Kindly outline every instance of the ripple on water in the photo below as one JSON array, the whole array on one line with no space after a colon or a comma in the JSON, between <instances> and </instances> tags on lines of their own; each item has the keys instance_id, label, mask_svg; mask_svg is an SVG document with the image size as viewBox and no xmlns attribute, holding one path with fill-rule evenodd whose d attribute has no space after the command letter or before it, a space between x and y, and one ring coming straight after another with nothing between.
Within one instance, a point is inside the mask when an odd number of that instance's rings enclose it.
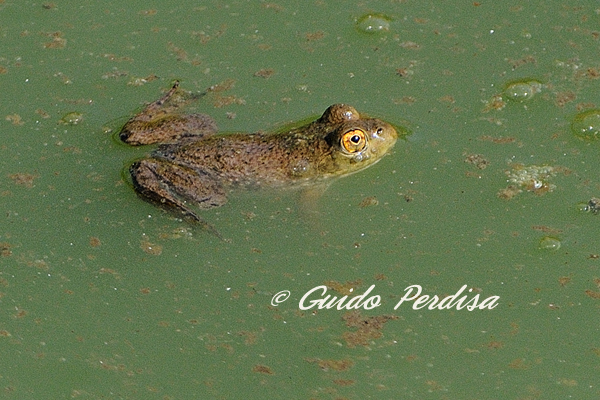
<instances>
[{"instance_id":1,"label":"ripple on water","mask_svg":"<svg viewBox=\"0 0 600 400\"><path fill-rule=\"evenodd\" d=\"M370 34L383 32L385 31L389 31L390 27L391 18L385 15L381 14L367 14L357 19L356 28L361 32Z\"/></svg>"},{"instance_id":2,"label":"ripple on water","mask_svg":"<svg viewBox=\"0 0 600 400\"><path fill-rule=\"evenodd\" d=\"M600 138L600 109L592 109L584 111L578 114L574 117L571 125L571 129L574 135L586 139L596 139Z\"/></svg>"}]
</instances>

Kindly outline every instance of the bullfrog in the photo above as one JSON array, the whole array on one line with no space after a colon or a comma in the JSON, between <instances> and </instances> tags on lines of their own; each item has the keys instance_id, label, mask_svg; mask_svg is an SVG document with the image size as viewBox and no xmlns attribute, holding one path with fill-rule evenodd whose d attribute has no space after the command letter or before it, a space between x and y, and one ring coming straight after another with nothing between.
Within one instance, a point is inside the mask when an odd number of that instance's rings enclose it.
<instances>
[{"instance_id":1,"label":"bullfrog","mask_svg":"<svg viewBox=\"0 0 600 400\"><path fill-rule=\"evenodd\" d=\"M194 98L179 88L177 81L164 96L147 106L124 125L119 135L121 140L131 145L161 144L148 157L135 161L129 169L134 189L144 198L160 205L178 210L186 217L204 223L196 211L222 206L226 203L228 193L235 187L269 188L316 185L337 177L346 176L373 165L383 157L396 142L398 135L393 126L381 120L363 116L351 105L333 104L316 120L303 126L273 133L243 133L217 134L216 122L209 115L179 113L179 107Z\"/></svg>"}]
</instances>

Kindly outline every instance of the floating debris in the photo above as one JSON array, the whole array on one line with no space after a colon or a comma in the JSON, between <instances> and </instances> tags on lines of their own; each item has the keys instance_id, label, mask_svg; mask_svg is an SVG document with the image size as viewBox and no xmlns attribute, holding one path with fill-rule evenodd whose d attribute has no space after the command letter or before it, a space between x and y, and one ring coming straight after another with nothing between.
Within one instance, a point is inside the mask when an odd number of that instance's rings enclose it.
<instances>
[{"instance_id":1,"label":"floating debris","mask_svg":"<svg viewBox=\"0 0 600 400\"><path fill-rule=\"evenodd\" d=\"M536 165L526 166L522 164L511 164L512 169L507 171L508 181L509 185L498 193L498 197L509 200L523 191L532 192L538 195L542 195L555 189L557 186L549 182L558 172L565 172L564 167L556 167L545 165L540 166Z\"/></svg>"},{"instance_id":2,"label":"floating debris","mask_svg":"<svg viewBox=\"0 0 600 400\"><path fill-rule=\"evenodd\" d=\"M508 181L517 185L526 191L533 192L537 194L542 194L553 190L557 187L553 184L549 183L549 180L556 175L556 170L554 167L545 165L540 166L534 165L527 166L520 164L514 164L512 170L508 172Z\"/></svg>"},{"instance_id":3,"label":"floating debris","mask_svg":"<svg viewBox=\"0 0 600 400\"><path fill-rule=\"evenodd\" d=\"M379 202L375 196L368 196L370 197L366 197L359 203L359 207L364 208L371 206L376 206L380 203Z\"/></svg>"},{"instance_id":4,"label":"floating debris","mask_svg":"<svg viewBox=\"0 0 600 400\"><path fill-rule=\"evenodd\" d=\"M489 164L490 163L483 155L479 154L468 154L463 162L475 165L478 169L485 169Z\"/></svg>"}]
</instances>

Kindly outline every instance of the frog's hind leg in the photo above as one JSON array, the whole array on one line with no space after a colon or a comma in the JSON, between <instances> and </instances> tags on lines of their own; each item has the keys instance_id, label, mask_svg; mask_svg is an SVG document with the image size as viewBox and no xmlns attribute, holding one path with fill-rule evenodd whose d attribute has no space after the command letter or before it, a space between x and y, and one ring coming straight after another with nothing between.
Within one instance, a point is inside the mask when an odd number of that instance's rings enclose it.
<instances>
[{"instance_id":1,"label":"frog's hind leg","mask_svg":"<svg viewBox=\"0 0 600 400\"><path fill-rule=\"evenodd\" d=\"M192 114L176 113L177 109L194 100L198 97L179 89L179 84L177 81L172 88L160 99L147 105L144 109L129 120L122 128L118 137L125 143L136 146L157 143L173 142L183 137L192 136L200 137L212 135L217 131L216 123L213 118L205 114L196 113Z\"/></svg>"},{"instance_id":2,"label":"frog's hind leg","mask_svg":"<svg viewBox=\"0 0 600 400\"><path fill-rule=\"evenodd\" d=\"M146 199L163 207L180 210L184 216L198 222L206 229L221 239L221 236L214 227L202 219L188 204L187 199L194 203L201 209L207 209L223 205L227 201L224 189L216 181L206 174L167 161L156 159L143 159L132 164L129 169L136 192Z\"/></svg>"},{"instance_id":3,"label":"frog's hind leg","mask_svg":"<svg viewBox=\"0 0 600 400\"><path fill-rule=\"evenodd\" d=\"M166 115L151 121L130 121L124 126L119 134L120 139L127 144L135 146L159 143L172 143L184 137L204 137L212 135L216 132L216 123L210 116L203 114L173 114Z\"/></svg>"}]
</instances>

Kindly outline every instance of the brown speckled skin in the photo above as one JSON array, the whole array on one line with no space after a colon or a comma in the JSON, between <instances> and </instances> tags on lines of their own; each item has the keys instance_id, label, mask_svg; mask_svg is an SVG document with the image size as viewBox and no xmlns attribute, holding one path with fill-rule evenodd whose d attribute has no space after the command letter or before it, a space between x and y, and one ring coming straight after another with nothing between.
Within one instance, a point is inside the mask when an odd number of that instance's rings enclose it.
<instances>
[{"instance_id":1,"label":"brown speckled skin","mask_svg":"<svg viewBox=\"0 0 600 400\"><path fill-rule=\"evenodd\" d=\"M214 123L210 117L201 114L173 115L173 124L169 124L170 116L159 108L175 93L176 85L166 96L149 106L126 124L120 135L123 141L134 145L152 143L169 142L160 146L149 157L135 162L130 168L134 188L143 197L163 205L179 208L185 215L201 221L188 202L205 209L225 205L228 188L237 186L254 187L274 187L306 185L332 177L348 175L375 163L393 146L397 138L397 133L391 125L377 119L361 118L358 112L350 106L339 104L329 107L319 119L307 125L284 132L269 134L242 134L214 135ZM357 130L365 133L366 143L362 151L351 153L345 150L340 142L343 134ZM189 129L190 125L202 129Z\"/></svg>"},{"instance_id":2,"label":"brown speckled skin","mask_svg":"<svg viewBox=\"0 0 600 400\"><path fill-rule=\"evenodd\" d=\"M160 99L147 105L142 111L133 117L124 125L119 134L120 139L124 142L134 146L165 142L171 142L185 136L196 135L194 136L210 135L217 132L216 122L210 116L203 114L176 114L177 110L199 97L179 89L179 85L177 81L172 88Z\"/></svg>"},{"instance_id":3,"label":"brown speckled skin","mask_svg":"<svg viewBox=\"0 0 600 400\"><path fill-rule=\"evenodd\" d=\"M349 129L359 127L367 131L375 129L381 122L370 119L351 123L333 124L314 123L299 129L277 134L235 134L207 137L199 140L185 139L178 143L162 146L153 153L154 157L163 159L192 168L199 168L212 173L224 183L264 186L288 185L305 181L339 175L345 175L365 167L378 159L375 154L370 156L375 158L360 163L352 162L352 158L340 155L339 136Z\"/></svg>"}]
</instances>

